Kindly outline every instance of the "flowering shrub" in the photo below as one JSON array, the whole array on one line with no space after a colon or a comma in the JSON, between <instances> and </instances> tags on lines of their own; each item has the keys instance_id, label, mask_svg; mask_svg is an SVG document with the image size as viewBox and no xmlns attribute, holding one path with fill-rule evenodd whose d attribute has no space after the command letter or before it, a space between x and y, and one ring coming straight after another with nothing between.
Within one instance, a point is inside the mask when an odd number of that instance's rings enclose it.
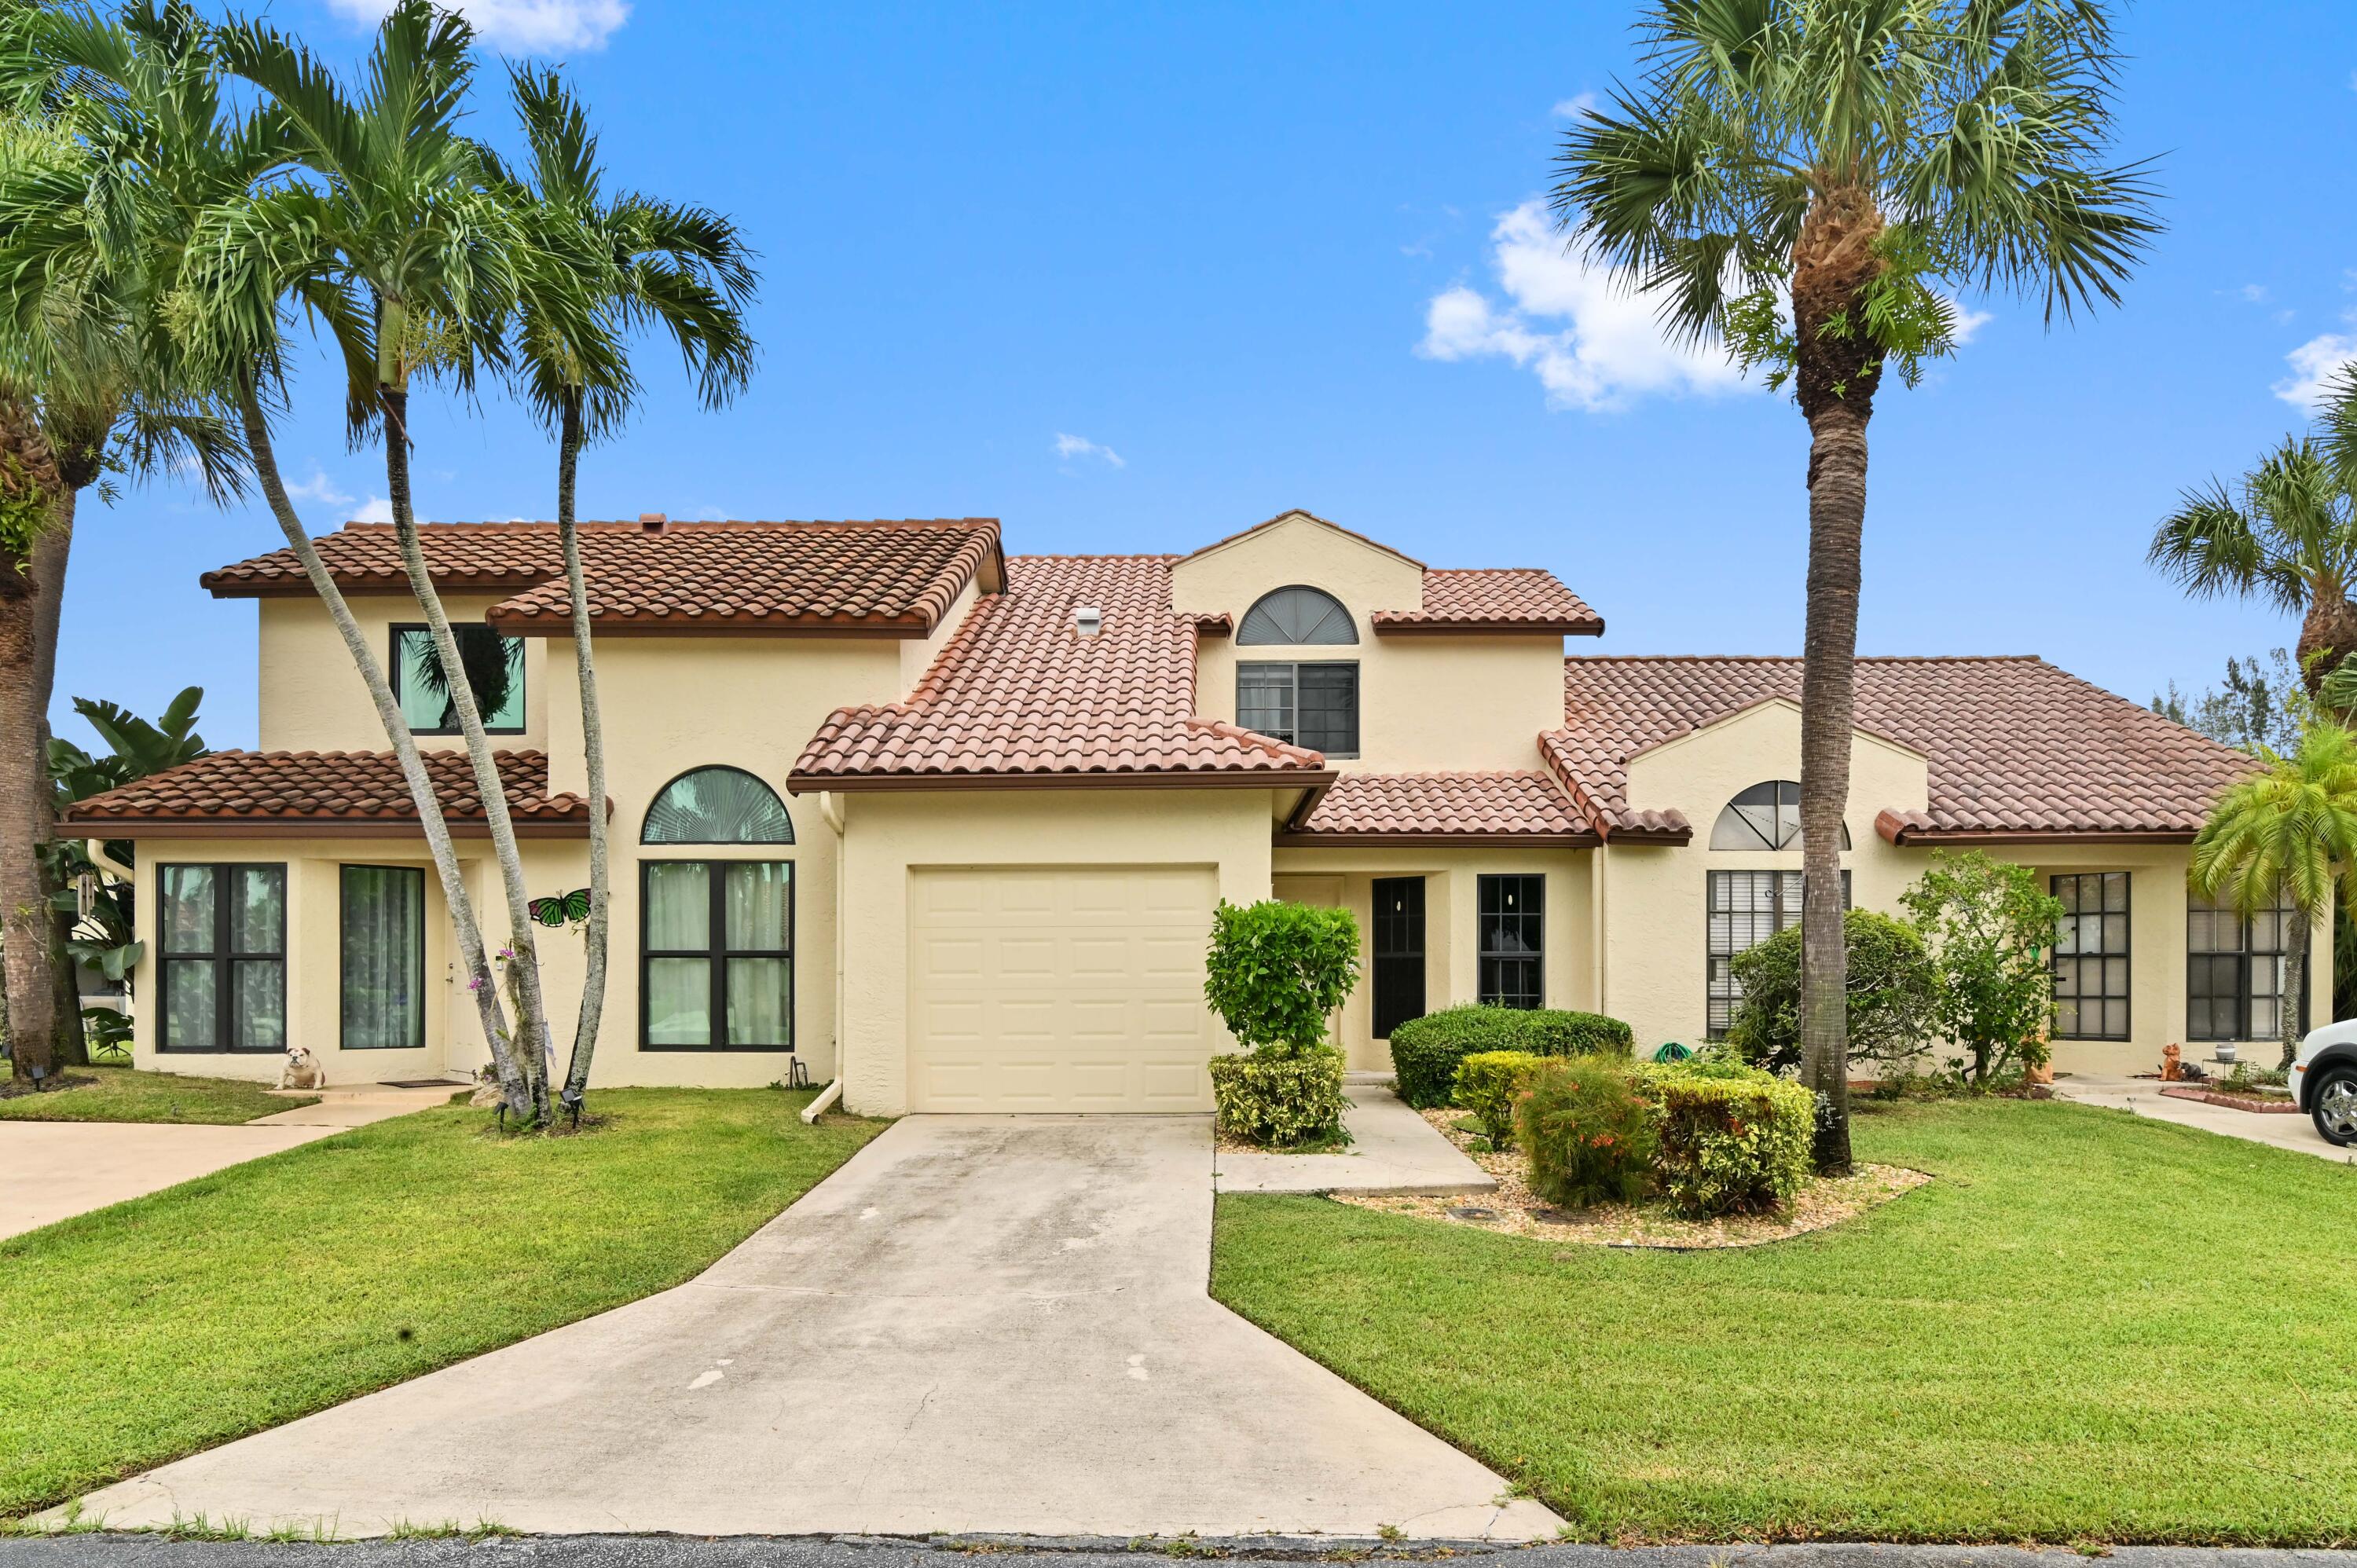
<instances>
[{"instance_id":1,"label":"flowering shrub","mask_svg":"<svg viewBox=\"0 0 2357 1568\"><path fill-rule=\"evenodd\" d=\"M1630 1065L1605 1058L1577 1057L1542 1061L1530 1074L1528 1088L1516 1101L1514 1132L1529 1160L1531 1187L1551 1204L1577 1208L1601 1202L1631 1202L1642 1197L1652 1187L1656 1141L1653 1109L1641 1094Z\"/></svg>"}]
</instances>

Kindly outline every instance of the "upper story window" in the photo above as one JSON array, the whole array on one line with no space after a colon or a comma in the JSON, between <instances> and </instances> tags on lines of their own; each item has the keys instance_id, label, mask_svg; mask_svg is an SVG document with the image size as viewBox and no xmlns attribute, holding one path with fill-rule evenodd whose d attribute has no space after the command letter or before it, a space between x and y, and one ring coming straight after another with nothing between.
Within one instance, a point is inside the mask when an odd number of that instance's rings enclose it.
<instances>
[{"instance_id":1,"label":"upper story window","mask_svg":"<svg viewBox=\"0 0 2357 1568\"><path fill-rule=\"evenodd\" d=\"M791 844L796 842L791 817L776 792L754 775L731 767L715 766L695 768L675 779L660 792L645 816L640 843L648 844Z\"/></svg>"},{"instance_id":2,"label":"upper story window","mask_svg":"<svg viewBox=\"0 0 2357 1568\"><path fill-rule=\"evenodd\" d=\"M1802 846L1799 814L1800 785L1791 780L1767 780L1739 792L1720 814L1711 834L1710 848L1715 851L1749 851L1798 849ZM1841 831L1840 849L1846 852L1853 846L1846 822Z\"/></svg>"},{"instance_id":3,"label":"upper story window","mask_svg":"<svg viewBox=\"0 0 2357 1568\"><path fill-rule=\"evenodd\" d=\"M1258 600L1244 616L1235 639L1239 645L1353 645L1359 641L1351 614L1337 599L1314 587L1294 585L1276 589Z\"/></svg>"},{"instance_id":4,"label":"upper story window","mask_svg":"<svg viewBox=\"0 0 2357 1568\"><path fill-rule=\"evenodd\" d=\"M485 731L494 735L520 735L524 729L525 660L522 639L503 636L483 624L455 624L452 628L464 671ZM420 624L392 627L391 678L394 697L414 735L456 735L461 733L449 682L434 648L429 627Z\"/></svg>"}]
</instances>

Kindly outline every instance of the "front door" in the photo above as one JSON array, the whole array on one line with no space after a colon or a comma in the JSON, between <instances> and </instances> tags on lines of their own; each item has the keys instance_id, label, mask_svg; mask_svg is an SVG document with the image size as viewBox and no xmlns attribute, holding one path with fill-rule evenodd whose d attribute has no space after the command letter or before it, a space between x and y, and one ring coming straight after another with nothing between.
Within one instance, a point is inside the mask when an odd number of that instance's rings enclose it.
<instances>
[{"instance_id":1,"label":"front door","mask_svg":"<svg viewBox=\"0 0 2357 1568\"><path fill-rule=\"evenodd\" d=\"M1372 889L1372 957L1373 972L1372 1033L1377 1039L1388 1038L1394 1026L1422 1015L1426 1010L1426 880L1416 876L1374 879Z\"/></svg>"}]
</instances>

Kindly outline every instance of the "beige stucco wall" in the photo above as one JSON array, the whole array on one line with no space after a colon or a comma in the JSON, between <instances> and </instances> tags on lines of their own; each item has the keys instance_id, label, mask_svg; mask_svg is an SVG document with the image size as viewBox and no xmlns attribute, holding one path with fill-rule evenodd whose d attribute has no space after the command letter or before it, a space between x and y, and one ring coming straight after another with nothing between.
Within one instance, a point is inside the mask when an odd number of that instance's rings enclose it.
<instances>
[{"instance_id":1,"label":"beige stucco wall","mask_svg":"<svg viewBox=\"0 0 2357 1568\"><path fill-rule=\"evenodd\" d=\"M258 736L263 750L384 750L387 739L358 669L325 607L309 595L259 599L258 675ZM498 746L530 750L548 744L550 646L542 639L525 639L525 727L522 734L493 736ZM392 625L422 623L425 616L414 598L404 595L350 595L348 604L381 664L390 660ZM500 596L446 596L444 607L452 622L479 621ZM462 747L462 736L418 736L421 748ZM565 666L565 688L572 691L569 664Z\"/></svg>"},{"instance_id":2,"label":"beige stucco wall","mask_svg":"<svg viewBox=\"0 0 2357 1568\"><path fill-rule=\"evenodd\" d=\"M1273 860L1274 897L1350 909L1361 929L1361 977L1337 1020L1337 1039L1353 1070L1390 1070L1389 1045L1372 1035L1372 886L1376 878L1419 875L1426 878L1426 1002L1428 1012L1479 999L1478 878L1484 875L1542 875L1546 878L1542 970L1544 1004L1551 1007L1588 1009L1594 1001L1590 987L1589 851L1555 848L1276 848Z\"/></svg>"},{"instance_id":3,"label":"beige stucco wall","mask_svg":"<svg viewBox=\"0 0 2357 1568\"><path fill-rule=\"evenodd\" d=\"M1225 611L1238 628L1254 602L1275 588L1301 584L1329 593L1351 613L1361 640L1354 646L1238 648L1232 638L1204 638L1199 645L1196 707L1205 716L1233 722L1236 715L1236 663L1245 660L1354 661L1360 666L1361 752L1356 757L1329 757L1338 768L1391 772L1534 768L1536 736L1562 725L1562 638L1551 635L1508 637L1377 637L1367 618L1374 611L1421 608L1423 575L1415 564L1298 514L1176 564L1171 571L1174 607L1183 612Z\"/></svg>"},{"instance_id":4,"label":"beige stucco wall","mask_svg":"<svg viewBox=\"0 0 2357 1568\"><path fill-rule=\"evenodd\" d=\"M863 792L844 796L843 1030L845 1105L866 1114L899 1114L908 1108L909 889L911 871L938 867L1185 865L1211 867L1219 897L1242 904L1269 897L1272 813L1269 791L1245 789L1185 789L1135 788L1119 789L1038 789Z\"/></svg>"}]
</instances>

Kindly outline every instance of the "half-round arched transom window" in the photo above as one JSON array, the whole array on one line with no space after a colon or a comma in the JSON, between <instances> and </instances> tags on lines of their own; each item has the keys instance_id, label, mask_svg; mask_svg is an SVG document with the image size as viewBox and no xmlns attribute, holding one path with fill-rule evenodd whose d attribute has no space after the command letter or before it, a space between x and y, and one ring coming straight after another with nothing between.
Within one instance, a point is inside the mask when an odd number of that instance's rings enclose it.
<instances>
[{"instance_id":1,"label":"half-round arched transom window","mask_svg":"<svg viewBox=\"0 0 2357 1568\"><path fill-rule=\"evenodd\" d=\"M790 844L795 843L791 820L780 799L767 784L751 774L734 768L716 766L695 768L678 777L661 791L646 813L640 842L649 844Z\"/></svg>"},{"instance_id":2,"label":"half-round arched transom window","mask_svg":"<svg viewBox=\"0 0 2357 1568\"><path fill-rule=\"evenodd\" d=\"M1737 795L1717 818L1711 839L1710 849L1750 851L1796 849L1802 845L1799 815L1800 786L1792 780L1770 780L1751 786ZM1842 828L1840 848L1847 852L1852 846L1846 822Z\"/></svg>"},{"instance_id":3,"label":"half-round arched transom window","mask_svg":"<svg viewBox=\"0 0 2357 1568\"><path fill-rule=\"evenodd\" d=\"M1260 598L1244 616L1236 637L1240 645L1350 645L1359 641L1350 612L1336 599L1316 588L1295 585L1275 590Z\"/></svg>"}]
</instances>

